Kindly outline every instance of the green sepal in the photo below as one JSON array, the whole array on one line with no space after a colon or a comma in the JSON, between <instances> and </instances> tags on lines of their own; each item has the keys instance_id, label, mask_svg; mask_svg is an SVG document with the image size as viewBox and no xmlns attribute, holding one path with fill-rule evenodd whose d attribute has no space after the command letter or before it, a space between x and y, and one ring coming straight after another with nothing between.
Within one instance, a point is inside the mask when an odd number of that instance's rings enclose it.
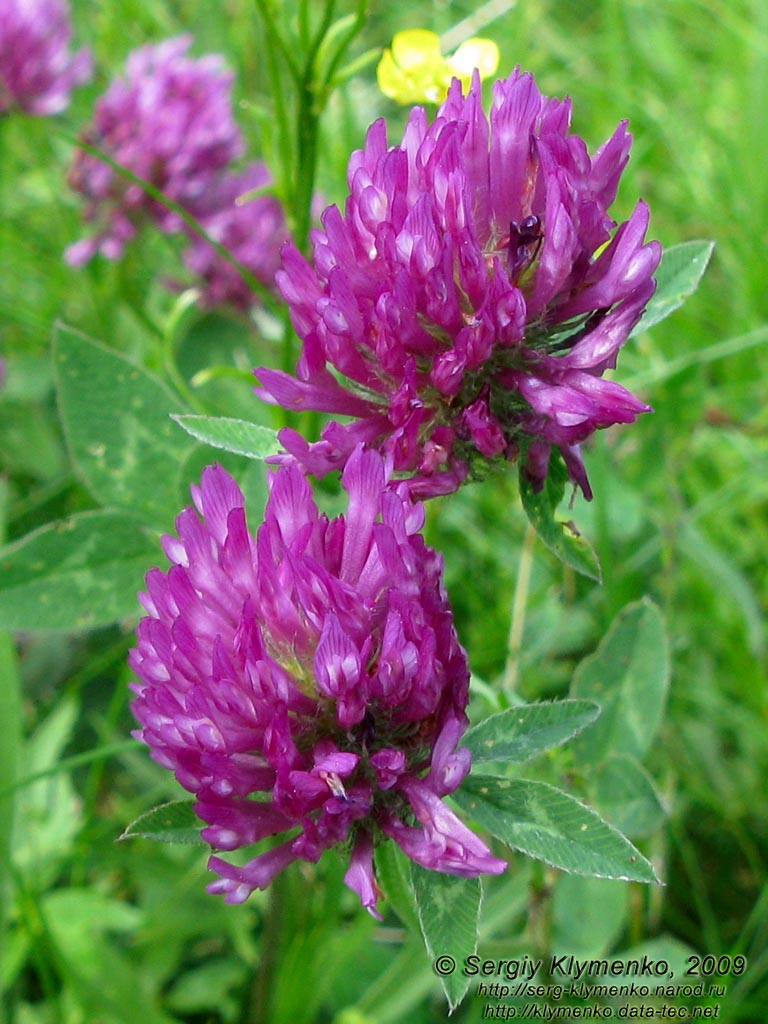
<instances>
[{"instance_id":1,"label":"green sepal","mask_svg":"<svg viewBox=\"0 0 768 1024\"><path fill-rule=\"evenodd\" d=\"M558 518L556 512L564 496L569 476L567 468L559 452L554 447L550 456L548 473L539 491L535 490L532 481L526 476L522 463L519 475L519 485L522 504L530 522L545 545L558 559L580 573L598 582L602 579L599 561L594 550L580 533L573 521Z\"/></svg>"},{"instance_id":2,"label":"green sepal","mask_svg":"<svg viewBox=\"0 0 768 1024\"><path fill-rule=\"evenodd\" d=\"M122 840L130 838L144 838L166 843L205 846L209 845L201 838L201 829L205 827L194 812L194 800L177 800L160 805L141 815L128 826L119 838Z\"/></svg>"}]
</instances>

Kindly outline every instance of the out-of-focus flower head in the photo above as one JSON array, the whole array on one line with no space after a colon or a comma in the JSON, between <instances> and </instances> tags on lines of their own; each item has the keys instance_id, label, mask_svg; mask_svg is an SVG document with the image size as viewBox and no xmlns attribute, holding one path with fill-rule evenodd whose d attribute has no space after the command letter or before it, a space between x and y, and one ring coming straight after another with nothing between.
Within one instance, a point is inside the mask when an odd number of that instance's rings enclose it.
<instances>
[{"instance_id":1,"label":"out-of-focus flower head","mask_svg":"<svg viewBox=\"0 0 768 1024\"><path fill-rule=\"evenodd\" d=\"M272 176L264 163L254 163L242 173L224 175L210 200L210 212L201 212L198 218L211 238L220 244L261 283L272 289L275 284L275 274L280 264L280 248L289 235L282 205L274 195L264 194L249 197L249 193L269 186ZM197 236L183 254L188 268L199 277L201 303L205 306L230 306L245 313L254 303L256 296L238 269L226 260L204 239Z\"/></svg>"},{"instance_id":2,"label":"out-of-focus flower head","mask_svg":"<svg viewBox=\"0 0 768 1024\"><path fill-rule=\"evenodd\" d=\"M232 114L231 87L233 77L218 54L194 59L186 56L192 37L185 35L138 49L129 56L124 77L116 79L96 106L94 124L84 132L84 141L105 153L113 162L151 184L169 199L193 214L205 207L223 169L243 151L243 140ZM87 200L85 219L96 225L97 234L70 246L65 256L72 265L82 265L98 252L111 259L120 258L126 243L135 235L138 225L149 217L163 231L171 233L182 230L182 218L96 156L81 150L76 156L69 177L70 185Z\"/></svg>"},{"instance_id":3,"label":"out-of-focus flower head","mask_svg":"<svg viewBox=\"0 0 768 1024\"><path fill-rule=\"evenodd\" d=\"M442 583L442 560L420 537L424 509L391 484L381 455L358 447L351 455L341 481L349 496L348 515L330 520L318 512L306 478L295 465L282 467L273 475L264 521L255 538L247 530L242 492L221 467L210 467L192 495L199 514L189 507L177 518L178 537L163 540L171 569L150 571L141 599L148 615L140 622L131 664L139 678L133 710L142 727L136 735L151 747L153 759L173 770L180 783L197 797L196 812L208 825L202 836L220 851L234 851L283 832L286 837L240 867L214 855L208 866L220 876L208 889L240 903L296 859L316 862L324 850L344 842L352 852L345 880L374 915L379 895L373 864L374 844L389 836L416 862L428 868L469 877L505 868L442 800L460 784L470 768L469 750L456 748L467 722L468 670Z\"/></svg>"},{"instance_id":4,"label":"out-of-focus flower head","mask_svg":"<svg viewBox=\"0 0 768 1024\"><path fill-rule=\"evenodd\" d=\"M458 78L468 89L475 67L479 70L481 78L489 77L496 72L499 62L499 49L493 41L479 38L468 39L449 57L442 55L439 37L431 31L418 29L401 31L393 37L391 48L385 50L377 68L377 80L382 93L401 104L409 104L426 102L439 103L444 99L454 77Z\"/></svg>"},{"instance_id":5,"label":"out-of-focus flower head","mask_svg":"<svg viewBox=\"0 0 768 1024\"><path fill-rule=\"evenodd\" d=\"M483 111L479 75L466 95L456 80L432 124L420 107L412 110L401 145L389 146L384 121L372 124L363 150L352 154L348 175L350 194L343 211L329 206L313 236L314 260L310 263L290 244L283 249L284 268L276 276L304 345L296 376L259 367L260 397L290 409L311 409L354 418L352 423L330 422L314 445L287 428L280 434L285 450L309 472L321 474L342 466L358 442L383 449L420 496L451 492L471 473L484 474L489 462L518 461L536 489L546 480L552 445L561 452L573 481L591 496L579 445L597 429L631 421L650 408L617 383L604 379L655 289L653 275L662 254L659 242L644 242L650 213L642 201L618 230L609 213L632 142L625 121L590 158L585 141L570 132L571 101L543 97L531 75L518 70L494 86L490 118Z\"/></svg>"},{"instance_id":6,"label":"out-of-focus flower head","mask_svg":"<svg viewBox=\"0 0 768 1024\"><path fill-rule=\"evenodd\" d=\"M14 107L35 115L52 115L60 112L69 104L71 90L91 79L92 61L90 51L83 49L74 54L69 53L71 34L69 10L66 0L4 0L0 5L0 114Z\"/></svg>"}]
</instances>

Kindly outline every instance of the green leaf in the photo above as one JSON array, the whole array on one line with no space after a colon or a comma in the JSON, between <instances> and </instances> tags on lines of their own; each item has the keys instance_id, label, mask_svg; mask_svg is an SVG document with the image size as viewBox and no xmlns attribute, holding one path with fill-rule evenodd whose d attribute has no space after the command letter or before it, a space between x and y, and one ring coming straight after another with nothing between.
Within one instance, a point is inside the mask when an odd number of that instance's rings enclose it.
<instances>
[{"instance_id":1,"label":"green leaf","mask_svg":"<svg viewBox=\"0 0 768 1024\"><path fill-rule=\"evenodd\" d=\"M410 872L411 862L394 842L385 842L377 846L375 853L376 877L383 891L386 901L405 926L412 932L418 932L419 925L414 902L414 896Z\"/></svg>"},{"instance_id":2,"label":"green leaf","mask_svg":"<svg viewBox=\"0 0 768 1024\"><path fill-rule=\"evenodd\" d=\"M706 240L693 240L665 248L661 262L656 272L657 290L648 304L642 318L633 330L630 336L649 329L667 317L684 303L687 298L696 290L707 267L716 243Z\"/></svg>"},{"instance_id":3,"label":"green leaf","mask_svg":"<svg viewBox=\"0 0 768 1024\"><path fill-rule=\"evenodd\" d=\"M452 1012L462 999L470 985L470 979L461 968L465 958L476 953L478 938L478 921L482 899L482 892L479 879L468 879L429 870L413 864L411 868L412 883L422 932L428 954L440 979ZM451 961L455 969L450 970Z\"/></svg>"},{"instance_id":4,"label":"green leaf","mask_svg":"<svg viewBox=\"0 0 768 1024\"><path fill-rule=\"evenodd\" d=\"M626 606L615 619L595 653L580 663L576 670L571 689L571 696L597 701L602 710L600 718L589 731L575 741L573 751L584 764L594 765L612 753L623 753L641 760L650 747L662 720L669 681L669 654L663 618L655 604L647 598Z\"/></svg>"},{"instance_id":5,"label":"green leaf","mask_svg":"<svg viewBox=\"0 0 768 1024\"><path fill-rule=\"evenodd\" d=\"M165 803L143 814L129 825L120 837L121 840L136 837L149 839L161 842L203 846L209 846L202 838L200 832L204 825L197 817L194 811L194 800L181 800Z\"/></svg>"},{"instance_id":6,"label":"green leaf","mask_svg":"<svg viewBox=\"0 0 768 1024\"><path fill-rule=\"evenodd\" d=\"M24 788L17 795L16 820L12 855L16 866L33 875L41 890L55 877L63 860L68 857L74 837L81 826L82 811L68 772L62 771ZM60 759L62 752L71 741L80 710L78 702L72 697L62 697L23 746L20 775L32 775L52 769Z\"/></svg>"},{"instance_id":7,"label":"green leaf","mask_svg":"<svg viewBox=\"0 0 768 1024\"><path fill-rule=\"evenodd\" d=\"M628 840L592 810L564 792L546 783L528 780L507 780L471 775L453 795L458 804L483 827L511 847L570 873L644 882L657 881L653 867Z\"/></svg>"},{"instance_id":8,"label":"green leaf","mask_svg":"<svg viewBox=\"0 0 768 1024\"><path fill-rule=\"evenodd\" d=\"M237 1019L238 1005L237 993L242 991L247 981L248 968L243 960L225 957L218 957L204 961L199 967L186 971L173 982L166 999L168 1007L176 1013L202 1014L207 1010L207 1019Z\"/></svg>"},{"instance_id":9,"label":"green leaf","mask_svg":"<svg viewBox=\"0 0 768 1024\"><path fill-rule=\"evenodd\" d=\"M686 970L690 965L690 956L696 954L701 955L700 951L688 945L673 935L663 933L657 937L618 952L612 953L611 960L615 962L622 961L626 962L626 973L612 976L611 984L638 984L637 963L645 958L656 963L663 960L668 963L671 972L664 978L659 978L660 983L667 984L671 978L688 980L686 976ZM691 978L691 983L697 979Z\"/></svg>"},{"instance_id":10,"label":"green leaf","mask_svg":"<svg viewBox=\"0 0 768 1024\"><path fill-rule=\"evenodd\" d=\"M664 820L665 812L650 776L635 759L623 754L610 755L600 766L590 781L590 795L596 806L609 822L625 834L634 838L648 836L658 829Z\"/></svg>"},{"instance_id":11,"label":"green leaf","mask_svg":"<svg viewBox=\"0 0 768 1024\"><path fill-rule=\"evenodd\" d=\"M490 762L504 762L498 766L502 774L506 775L505 765L523 763L536 755L564 743L595 721L601 712L599 706L591 701L564 700L518 706L490 716L467 732L462 740L462 746L468 747L472 754L473 769L480 764L488 774Z\"/></svg>"},{"instance_id":12,"label":"green leaf","mask_svg":"<svg viewBox=\"0 0 768 1024\"><path fill-rule=\"evenodd\" d=\"M150 525L165 529L171 524L183 501L180 467L193 444L175 429L170 417L182 404L159 380L121 355L69 328L59 324L53 341L60 413L72 459L90 492L103 505L127 509Z\"/></svg>"},{"instance_id":13,"label":"green leaf","mask_svg":"<svg viewBox=\"0 0 768 1024\"><path fill-rule=\"evenodd\" d=\"M44 526L0 551L0 628L33 630L37 629L74 630L89 628L139 616L140 608L136 596L147 570L159 555L157 540L132 518L117 510L80 513L61 521Z\"/></svg>"},{"instance_id":14,"label":"green leaf","mask_svg":"<svg viewBox=\"0 0 768 1024\"><path fill-rule=\"evenodd\" d=\"M59 889L46 892L41 902L42 916L47 925L46 942L62 982L62 990L74 1008L73 1019L114 1024L175 1024L175 1020L158 1009L157 977L133 963L125 948L142 924L143 912L137 908L106 896L92 888ZM112 940L112 932L122 937L119 941Z\"/></svg>"},{"instance_id":15,"label":"green leaf","mask_svg":"<svg viewBox=\"0 0 768 1024\"><path fill-rule=\"evenodd\" d=\"M583 958L604 956L614 946L616 941L623 933L626 926L630 888L620 881L577 875L563 875L558 879L554 889L552 912L552 928L551 949L556 950L561 949Z\"/></svg>"},{"instance_id":16,"label":"green leaf","mask_svg":"<svg viewBox=\"0 0 768 1024\"><path fill-rule=\"evenodd\" d=\"M691 521L683 521L677 539L680 552L696 563L702 570L704 577L722 600L741 613L745 625L750 653L761 662L766 653L766 619L762 602L755 590L753 581L747 573L741 571L728 548L727 534L720 533L721 546L714 543Z\"/></svg>"},{"instance_id":17,"label":"green leaf","mask_svg":"<svg viewBox=\"0 0 768 1024\"><path fill-rule=\"evenodd\" d=\"M548 475L541 490L536 493L531 482L521 470L519 476L521 501L529 520L544 543L558 559L585 576L601 582L601 571L597 556L586 540L582 537L574 523L556 518L556 511L563 498L568 478L568 471L559 453L554 448L550 457Z\"/></svg>"},{"instance_id":18,"label":"green leaf","mask_svg":"<svg viewBox=\"0 0 768 1024\"><path fill-rule=\"evenodd\" d=\"M280 447L276 432L264 426L234 418L184 414L171 416L187 433L211 446L253 459L262 460L278 451Z\"/></svg>"},{"instance_id":19,"label":"green leaf","mask_svg":"<svg viewBox=\"0 0 768 1024\"><path fill-rule=\"evenodd\" d=\"M11 401L4 395L0 408L0 462L5 472L13 475L28 476L35 480L46 481L66 471L68 462L56 420L55 412L45 404L27 404Z\"/></svg>"},{"instance_id":20,"label":"green leaf","mask_svg":"<svg viewBox=\"0 0 768 1024\"><path fill-rule=\"evenodd\" d=\"M93 950L94 939L102 938L106 932L134 933L141 922L142 913L137 907L110 897L93 888L74 888L60 888L46 895L45 906L48 920L55 931L61 930L66 933L68 951L80 960Z\"/></svg>"},{"instance_id":21,"label":"green leaf","mask_svg":"<svg viewBox=\"0 0 768 1024\"><path fill-rule=\"evenodd\" d=\"M11 876L7 869L14 846L14 829L16 810L16 801L13 788L19 773L21 759L23 690L13 638L7 630L0 633L0 720L3 724L3 740L0 744L0 934L6 935L5 926L10 908Z\"/></svg>"},{"instance_id":22,"label":"green leaf","mask_svg":"<svg viewBox=\"0 0 768 1024\"><path fill-rule=\"evenodd\" d=\"M11 906L12 874L8 869L14 845L14 828L17 803L14 788L21 765L23 738L23 710L24 692L14 639L8 630L0 630L0 722L2 722L3 738L0 744L0 935L7 936L6 925ZM8 493L8 480L4 476L0 480L0 538L5 538L6 532ZM0 975L2 974L3 958L0 954Z\"/></svg>"}]
</instances>

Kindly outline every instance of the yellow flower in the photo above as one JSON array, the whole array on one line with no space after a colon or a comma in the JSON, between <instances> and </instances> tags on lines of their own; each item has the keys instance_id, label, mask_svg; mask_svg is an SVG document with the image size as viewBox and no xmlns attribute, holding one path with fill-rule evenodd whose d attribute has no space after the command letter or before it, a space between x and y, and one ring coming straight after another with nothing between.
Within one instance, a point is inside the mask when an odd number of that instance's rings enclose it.
<instances>
[{"instance_id":1,"label":"yellow flower","mask_svg":"<svg viewBox=\"0 0 768 1024\"><path fill-rule=\"evenodd\" d=\"M490 40L473 38L463 42L451 57L444 57L440 50L439 37L431 31L418 29L398 32L393 38L391 48L384 51L377 69L377 78L380 90L387 96L402 104L409 104L421 102L438 103L444 99L453 77L459 78L465 87L469 86L474 68L478 69L482 78L493 75L499 65L499 53L496 44Z\"/></svg>"}]
</instances>

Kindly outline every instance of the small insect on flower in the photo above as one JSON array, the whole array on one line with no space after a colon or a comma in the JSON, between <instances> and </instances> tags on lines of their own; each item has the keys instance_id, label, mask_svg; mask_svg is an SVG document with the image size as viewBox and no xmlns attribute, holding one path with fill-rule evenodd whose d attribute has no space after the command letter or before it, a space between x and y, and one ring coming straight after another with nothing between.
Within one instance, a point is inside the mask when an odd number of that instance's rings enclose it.
<instances>
[{"instance_id":1,"label":"small insect on flower","mask_svg":"<svg viewBox=\"0 0 768 1024\"><path fill-rule=\"evenodd\" d=\"M329 422L314 444L286 427L279 436L287 454L316 476L342 467L357 443L379 448L420 498L448 493L508 462L517 462L527 482L540 491L549 473L553 448L587 499L592 495L580 447L596 430L633 421L650 406L607 377L652 295L662 246L646 239L650 209L640 200L628 220L618 225L609 213L632 145L626 121L590 155L585 141L571 131L571 101L543 96L531 75L518 69L493 86L490 113L485 114L480 74L465 89L455 77L433 120L421 106L412 110L400 144L391 145L383 120L371 125L363 149L349 158L349 196L341 207L328 207L314 236L311 262L290 243L282 249L283 266L276 278L304 345L295 376L267 367L257 369L260 398L299 411L314 409L350 420Z\"/></svg>"},{"instance_id":2,"label":"small insect on flower","mask_svg":"<svg viewBox=\"0 0 768 1024\"><path fill-rule=\"evenodd\" d=\"M520 222L512 221L510 225L509 239L507 243L508 257L508 271L511 282L517 283L522 272L536 260L542 245L544 237L541 219L538 215L530 215Z\"/></svg>"}]
</instances>

